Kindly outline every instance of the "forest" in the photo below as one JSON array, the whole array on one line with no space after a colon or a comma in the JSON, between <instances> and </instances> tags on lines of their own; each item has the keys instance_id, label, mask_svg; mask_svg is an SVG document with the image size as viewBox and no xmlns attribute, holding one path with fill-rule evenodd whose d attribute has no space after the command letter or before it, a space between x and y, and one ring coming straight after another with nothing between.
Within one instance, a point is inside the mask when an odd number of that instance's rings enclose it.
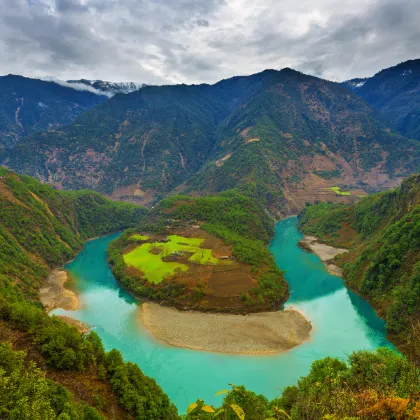
<instances>
[{"instance_id":1,"label":"forest","mask_svg":"<svg viewBox=\"0 0 420 420\"><path fill-rule=\"evenodd\" d=\"M394 190L372 195L351 206L323 203L306 207L300 215L299 226L304 233L316 236L326 243L335 246L348 248L351 252L337 259L342 268L347 285L371 301L373 305L386 320L389 337L403 349L410 345L412 325L420 319L420 175L413 175L403 181L402 186Z\"/></svg>"},{"instance_id":2,"label":"forest","mask_svg":"<svg viewBox=\"0 0 420 420\"><path fill-rule=\"evenodd\" d=\"M175 419L178 415L176 409L153 379L146 377L136 365L125 362L117 350L106 352L99 337L93 332L82 334L56 317L47 315L39 301L38 289L50 270L73 258L87 239L136 225L138 221L148 211L141 207L125 203L115 203L95 193L87 191L60 192L27 176L19 176L5 169L1 169L0 176L0 402L0 418L13 419L79 419L94 420L102 418Z\"/></svg>"}]
</instances>

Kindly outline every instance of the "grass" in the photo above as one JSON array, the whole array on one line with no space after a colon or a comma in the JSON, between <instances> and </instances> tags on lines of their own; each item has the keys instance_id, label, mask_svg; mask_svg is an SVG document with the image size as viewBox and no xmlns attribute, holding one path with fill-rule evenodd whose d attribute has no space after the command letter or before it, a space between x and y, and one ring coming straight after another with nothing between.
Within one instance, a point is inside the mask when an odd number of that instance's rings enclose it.
<instances>
[{"instance_id":1,"label":"grass","mask_svg":"<svg viewBox=\"0 0 420 420\"><path fill-rule=\"evenodd\" d=\"M129 237L130 240L141 241L145 241L149 239L151 237L144 235L138 234L134 234Z\"/></svg>"},{"instance_id":2,"label":"grass","mask_svg":"<svg viewBox=\"0 0 420 420\"><path fill-rule=\"evenodd\" d=\"M164 243L162 242L146 243L139 246L123 256L125 263L140 270L148 281L157 284L178 271L188 271L189 265L176 262L166 262L161 259L176 252L186 252L193 253L188 262L205 265L231 264L231 261L221 261L217 258L213 256L211 249L201 248L200 247L204 240L199 238L188 238L177 235L170 235L168 238L169 242ZM142 236L140 235L132 235L131 240L135 236ZM155 253L150 252L154 250Z\"/></svg>"},{"instance_id":3,"label":"grass","mask_svg":"<svg viewBox=\"0 0 420 420\"><path fill-rule=\"evenodd\" d=\"M341 192L340 187L336 186L329 188L337 194L337 195L346 196L350 196L351 194L350 192L342 191Z\"/></svg>"}]
</instances>

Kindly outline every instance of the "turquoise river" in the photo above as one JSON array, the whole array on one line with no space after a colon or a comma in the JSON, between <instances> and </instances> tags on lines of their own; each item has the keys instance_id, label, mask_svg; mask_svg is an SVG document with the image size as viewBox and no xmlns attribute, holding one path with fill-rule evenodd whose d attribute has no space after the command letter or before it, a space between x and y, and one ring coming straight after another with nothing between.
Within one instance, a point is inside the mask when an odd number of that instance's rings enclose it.
<instances>
[{"instance_id":1,"label":"turquoise river","mask_svg":"<svg viewBox=\"0 0 420 420\"><path fill-rule=\"evenodd\" d=\"M290 287L291 294L286 306L293 306L302 310L311 321L313 326L312 340L283 354L266 356L241 356L202 352L168 346L154 339L139 321L139 306L116 282L107 264L106 255L107 244L119 235L113 235L89 241L74 261L65 266L76 279L71 286L80 296L81 309L71 312L58 309L53 313L66 315L90 325L102 339L106 349L116 348L121 351L125 359L137 363L146 374L154 378L177 406L180 412L185 412L186 407L198 398L204 399L207 403L218 404L223 396L214 397L214 392L227 388L228 383L243 384L254 391L271 398L279 395L284 387L295 383L303 375L308 374L312 361L328 356L344 358L354 350L373 349L382 346L392 346L386 339L384 322L378 318L369 304L345 287L342 279L328 274L317 256L302 251L296 244L302 235L297 228L297 218L289 218L278 222L270 248L279 267L286 271L285 275Z\"/></svg>"}]
</instances>

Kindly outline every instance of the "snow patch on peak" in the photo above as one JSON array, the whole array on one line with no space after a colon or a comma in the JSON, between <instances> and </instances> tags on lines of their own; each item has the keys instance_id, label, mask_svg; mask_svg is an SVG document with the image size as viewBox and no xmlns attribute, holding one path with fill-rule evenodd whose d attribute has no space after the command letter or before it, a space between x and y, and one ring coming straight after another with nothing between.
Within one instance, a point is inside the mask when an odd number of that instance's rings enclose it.
<instances>
[{"instance_id":1,"label":"snow patch on peak","mask_svg":"<svg viewBox=\"0 0 420 420\"><path fill-rule=\"evenodd\" d=\"M410 69L406 70L405 69L401 75L403 76L407 76L411 74L412 74L412 70Z\"/></svg>"}]
</instances>

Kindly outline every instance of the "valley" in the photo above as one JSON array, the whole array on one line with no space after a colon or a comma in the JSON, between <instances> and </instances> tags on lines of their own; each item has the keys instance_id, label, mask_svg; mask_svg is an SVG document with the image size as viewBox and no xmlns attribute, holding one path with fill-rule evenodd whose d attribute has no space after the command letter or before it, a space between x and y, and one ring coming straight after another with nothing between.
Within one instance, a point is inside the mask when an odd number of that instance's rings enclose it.
<instances>
[{"instance_id":1,"label":"valley","mask_svg":"<svg viewBox=\"0 0 420 420\"><path fill-rule=\"evenodd\" d=\"M418 60L411 60L367 78L337 83L287 68L231 77L212 84L181 84L155 85L82 79L54 83L12 75L0 77L0 232L0 418L80 420L120 419L159 420L220 420L391 419L411 420L420 417L420 274L419 267L420 143L416 127Z\"/></svg>"},{"instance_id":2,"label":"valley","mask_svg":"<svg viewBox=\"0 0 420 420\"><path fill-rule=\"evenodd\" d=\"M280 342L275 343L276 351L270 354L227 354L225 346L233 346L241 340L233 331L226 344L217 341L217 334L195 339L201 348L206 342L211 343L213 352L195 350L179 347L181 338L175 338L178 346L169 345L154 337L147 326L154 315L143 323L142 318L142 306L114 278L106 260L106 249L119 235L113 235L88 242L77 258L65 267L76 280L72 285L82 304L77 311L54 310L53 314L69 316L86 324L99 334L106 348L118 347L125 358L138 364L146 374L156 379L182 413L193 400L204 398L207 403L218 406L223 398L213 394L220 389L225 389L228 383L243 384L249 389L268 398L275 398L279 393L276 389L295 384L300 377L307 374L313 361L327 356L344 358L355 349L373 350L383 346L395 348L386 338L385 324L375 313L370 305L346 287L342 279L328 274L318 257L301 250L296 243L303 237L297 230L297 218L288 218L278 222L270 248L278 265L287 271L285 276L290 286L291 294L285 306L287 310L299 310L311 321L312 329L309 340L283 353L279 351ZM252 336L252 328L244 333L245 338L264 344L266 350L273 337L272 329L264 335ZM161 307L155 316L167 310L170 322L178 322L182 316L188 317L198 314L190 311L178 312L172 319L172 308ZM189 330L191 334L199 329L199 322L205 322L206 317L223 316L216 314L198 313L200 321ZM170 331L169 323L159 321L151 328L165 327L174 337L178 330L176 326ZM235 324L246 322L243 315L226 315L241 317ZM273 317L280 316L275 312L269 312ZM299 336L290 336L291 340L297 340ZM224 331L224 327L219 325L218 330ZM202 334L211 330L204 328ZM219 347L222 353L214 352Z\"/></svg>"}]
</instances>

